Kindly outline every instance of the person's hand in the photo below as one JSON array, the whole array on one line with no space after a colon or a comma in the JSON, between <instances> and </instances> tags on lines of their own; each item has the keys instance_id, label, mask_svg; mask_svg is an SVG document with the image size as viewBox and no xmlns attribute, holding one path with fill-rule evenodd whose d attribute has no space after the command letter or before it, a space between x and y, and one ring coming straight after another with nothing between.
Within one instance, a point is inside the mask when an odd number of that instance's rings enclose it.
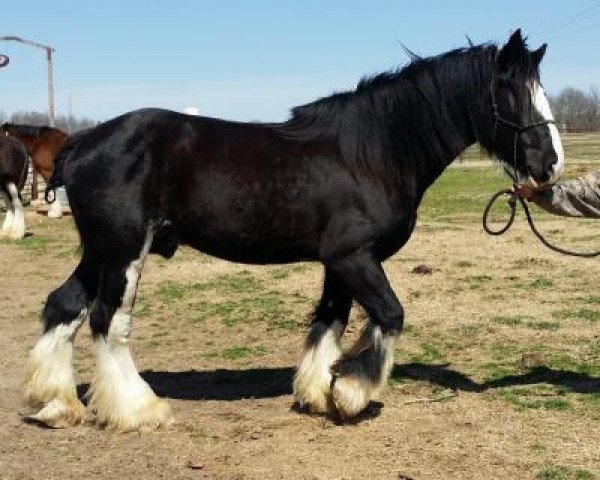
<instances>
[{"instance_id":1,"label":"person's hand","mask_svg":"<svg viewBox=\"0 0 600 480\"><path fill-rule=\"evenodd\" d=\"M513 191L523 198L527 200L528 201L532 201L536 195L537 193L536 191L526 186L520 185L516 185L518 186L513 187Z\"/></svg>"}]
</instances>

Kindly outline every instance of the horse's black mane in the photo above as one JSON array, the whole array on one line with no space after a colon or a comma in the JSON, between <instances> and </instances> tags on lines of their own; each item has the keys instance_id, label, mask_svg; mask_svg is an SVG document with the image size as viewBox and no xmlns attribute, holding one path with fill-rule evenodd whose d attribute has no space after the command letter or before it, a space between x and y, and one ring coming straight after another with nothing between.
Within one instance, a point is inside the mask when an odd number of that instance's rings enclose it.
<instances>
[{"instance_id":1,"label":"horse's black mane","mask_svg":"<svg viewBox=\"0 0 600 480\"><path fill-rule=\"evenodd\" d=\"M492 44L483 44L454 50L435 56L422 58L409 51L410 61L406 66L360 79L355 90L333 94L310 103L293 108L291 118L279 126L279 130L286 135L302 139L337 139L346 160L361 163L377 163L377 158L403 157L405 162L439 158L449 151L456 150L459 139L464 138L465 129L472 131L473 118L457 118L457 112L465 108L454 108L454 98L469 99L473 106L482 101L482 94L496 76L496 62L498 47ZM532 64L528 55L522 55L522 59L512 67L511 77L519 82L539 78L537 66ZM381 142L384 138L392 144Z\"/></svg>"}]
</instances>

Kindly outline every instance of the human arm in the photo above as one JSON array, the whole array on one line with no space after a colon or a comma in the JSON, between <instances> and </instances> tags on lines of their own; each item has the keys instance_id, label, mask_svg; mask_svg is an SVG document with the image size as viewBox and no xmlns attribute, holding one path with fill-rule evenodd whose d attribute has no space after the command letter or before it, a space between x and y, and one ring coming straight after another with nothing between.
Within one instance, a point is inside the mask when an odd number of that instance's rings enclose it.
<instances>
[{"instance_id":1,"label":"human arm","mask_svg":"<svg viewBox=\"0 0 600 480\"><path fill-rule=\"evenodd\" d=\"M527 187L519 187L516 189L519 194L528 200L533 202L548 212L558 215L574 217L600 218L600 172L594 172L575 179L558 183L548 189L536 191L528 189Z\"/></svg>"}]
</instances>

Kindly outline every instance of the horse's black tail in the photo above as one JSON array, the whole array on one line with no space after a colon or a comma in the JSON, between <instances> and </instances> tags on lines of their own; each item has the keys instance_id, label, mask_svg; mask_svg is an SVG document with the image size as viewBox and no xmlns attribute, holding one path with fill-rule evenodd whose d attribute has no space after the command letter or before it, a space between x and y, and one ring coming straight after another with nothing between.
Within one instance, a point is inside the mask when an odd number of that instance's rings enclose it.
<instances>
[{"instance_id":1,"label":"horse's black tail","mask_svg":"<svg viewBox=\"0 0 600 480\"><path fill-rule=\"evenodd\" d=\"M48 203L53 203L56 199L56 189L64 185L64 170L65 162L80 140L83 135L90 130L84 130L70 136L61 150L60 150L55 158L53 172L47 183L44 194L45 201Z\"/></svg>"}]
</instances>

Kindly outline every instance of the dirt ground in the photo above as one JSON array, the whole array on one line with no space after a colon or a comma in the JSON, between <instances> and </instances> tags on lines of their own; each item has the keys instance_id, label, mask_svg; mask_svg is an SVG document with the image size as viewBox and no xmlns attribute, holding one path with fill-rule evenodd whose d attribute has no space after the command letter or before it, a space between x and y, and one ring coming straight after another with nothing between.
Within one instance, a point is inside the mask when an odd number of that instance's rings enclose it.
<instances>
[{"instance_id":1,"label":"dirt ground","mask_svg":"<svg viewBox=\"0 0 600 480\"><path fill-rule=\"evenodd\" d=\"M396 364L390 384L380 401L354 423L341 425L327 418L306 416L292 411L291 381L306 333L307 318L320 292L322 273L318 265L256 267L226 263L182 248L171 261L150 257L143 275L131 347L140 372L158 394L169 399L177 422L165 431L122 434L103 430L91 423L57 431L23 423L20 387L26 355L40 333L39 314L48 292L60 284L76 265L78 240L70 218L51 220L28 212L28 230L34 234L22 242L0 241L0 477L6 479L128 478L287 479L600 479L600 296L597 261L568 258L547 251L533 239L521 217L511 232L500 238L488 237L477 223L420 223L408 246L384 265L407 314L407 328L397 345ZM575 247L591 247L598 224L580 221L552 220L542 225L557 240L575 239ZM76 341L76 367L82 396L94 375L94 356L87 328L82 328ZM359 331L364 317L354 308L346 345ZM433 268L431 274L411 273L421 263Z\"/></svg>"}]
</instances>

